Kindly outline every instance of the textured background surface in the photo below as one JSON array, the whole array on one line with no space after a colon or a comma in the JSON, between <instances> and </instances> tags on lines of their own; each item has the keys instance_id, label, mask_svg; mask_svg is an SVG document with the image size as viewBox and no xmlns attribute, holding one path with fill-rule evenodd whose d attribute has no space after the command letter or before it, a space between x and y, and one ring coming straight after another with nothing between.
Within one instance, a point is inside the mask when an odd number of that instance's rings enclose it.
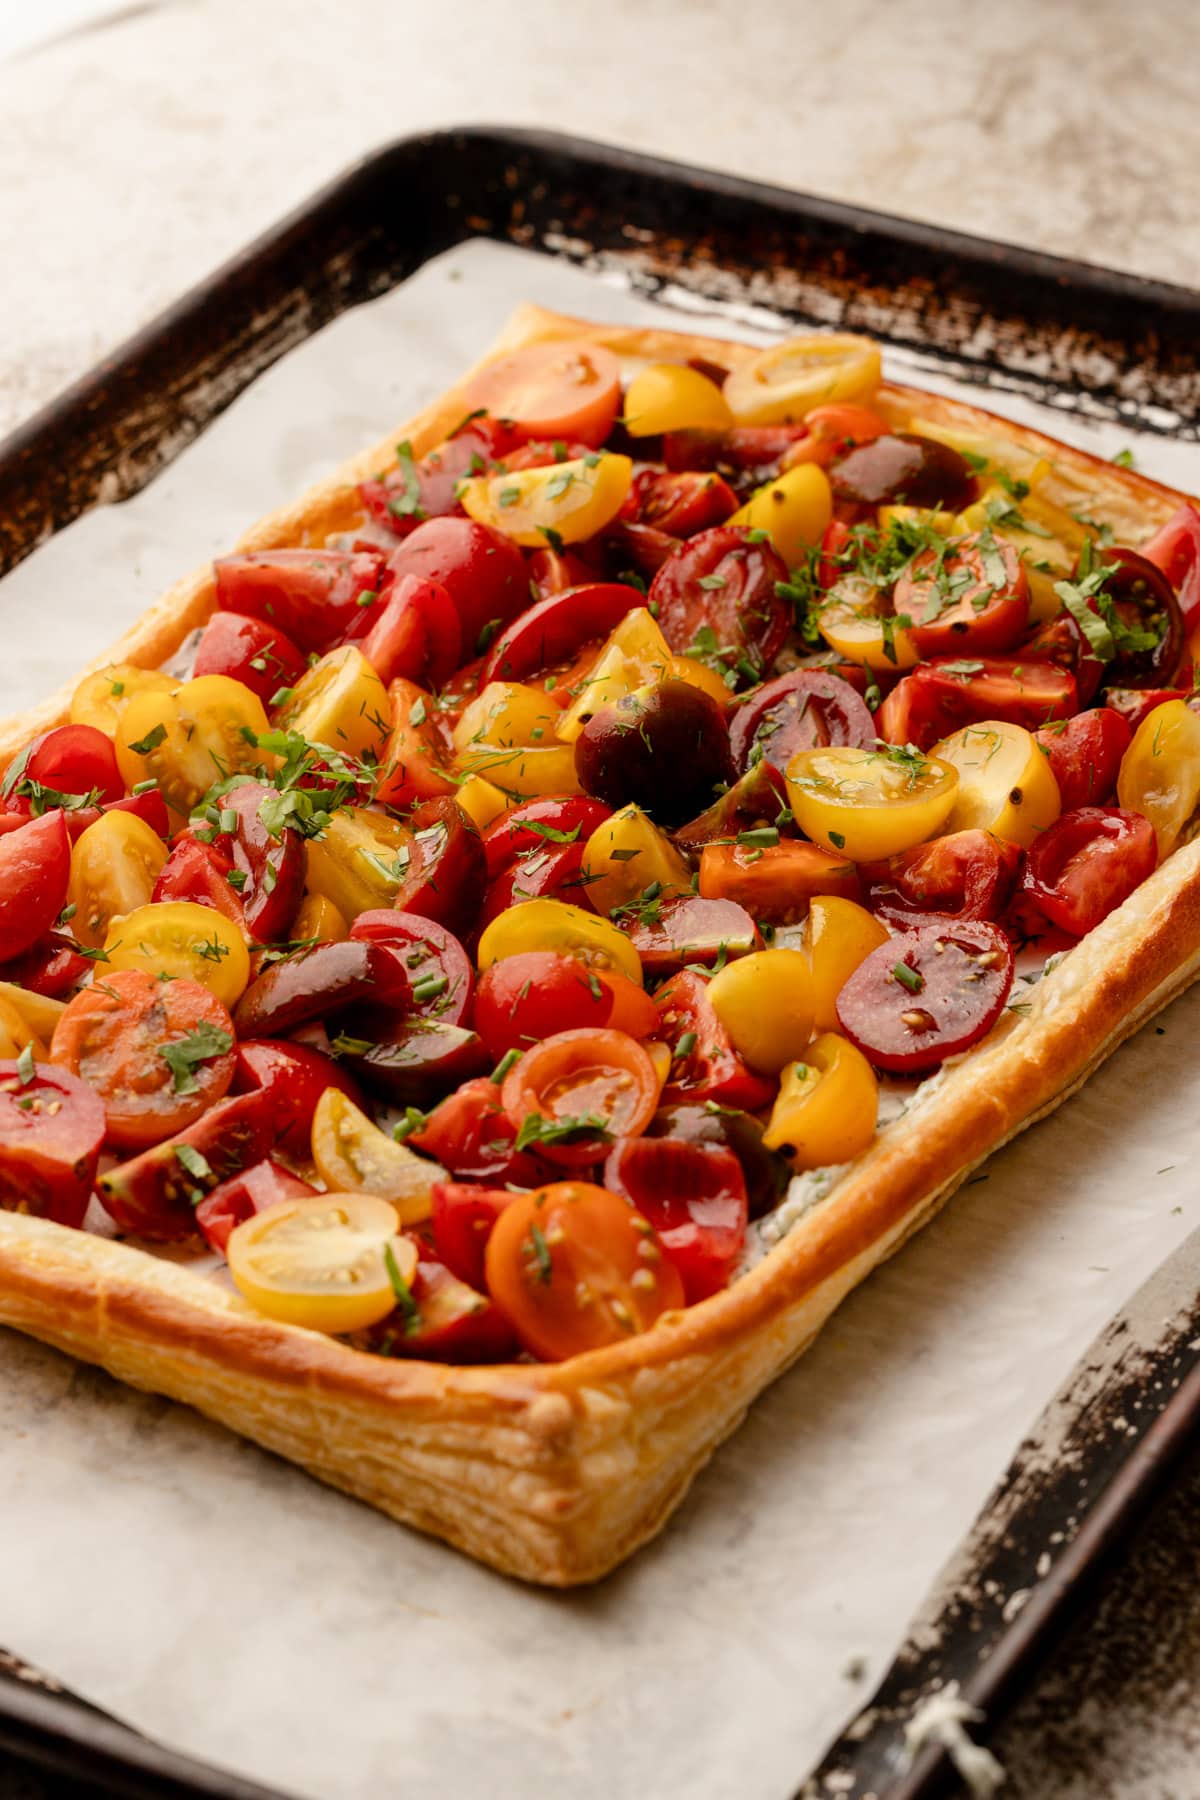
<instances>
[{"instance_id":1,"label":"textured background surface","mask_svg":"<svg viewBox=\"0 0 1200 1800\"><path fill-rule=\"evenodd\" d=\"M458 0L452 11L401 0L285 5L282 0L185 0L133 8L117 21L0 62L0 237L6 256L0 296L0 432L12 426L256 232L381 140L431 125L483 119L564 128L1199 286L1200 113L1194 105L1194 10L1185 0L1130 4L879 0L761 0L755 9L715 0L608 0L602 36L594 12L547 0ZM1159 1513L1098 1610L1086 1619L1000 1735L1011 1793L1031 1800L1191 1800L1200 1795L1200 1728L1192 1698L1200 1681L1200 1479L1192 1477Z\"/></svg>"}]
</instances>

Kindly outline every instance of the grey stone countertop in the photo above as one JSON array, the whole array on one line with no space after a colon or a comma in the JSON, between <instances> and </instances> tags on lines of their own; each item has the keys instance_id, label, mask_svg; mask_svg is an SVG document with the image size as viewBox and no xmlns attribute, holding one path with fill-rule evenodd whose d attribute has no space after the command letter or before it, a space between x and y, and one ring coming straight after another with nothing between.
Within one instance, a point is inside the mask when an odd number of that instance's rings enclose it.
<instances>
[{"instance_id":1,"label":"grey stone countertop","mask_svg":"<svg viewBox=\"0 0 1200 1800\"><path fill-rule=\"evenodd\" d=\"M214 266L351 162L389 138L432 126L484 120L565 129L1186 284L1200 285L1200 136L1194 8L1185 0L924 0L759 0L609 0L602 12L549 0L458 0L452 11L407 0L187 0L158 4L127 4L115 18L0 61L0 434L11 428ZM1161 1506L1108 1587L1001 1729L996 1743L1014 1800L1197 1800L1200 1777L1200 1475L1193 1471ZM77 1791L0 1773L0 1795L30 1800Z\"/></svg>"}]
</instances>

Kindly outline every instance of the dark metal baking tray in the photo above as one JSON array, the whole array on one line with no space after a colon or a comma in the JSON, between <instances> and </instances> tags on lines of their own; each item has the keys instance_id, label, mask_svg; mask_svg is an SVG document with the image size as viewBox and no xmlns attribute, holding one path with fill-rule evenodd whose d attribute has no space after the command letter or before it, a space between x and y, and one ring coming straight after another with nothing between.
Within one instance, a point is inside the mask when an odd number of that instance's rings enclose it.
<instances>
[{"instance_id":1,"label":"dark metal baking tray","mask_svg":"<svg viewBox=\"0 0 1200 1800\"><path fill-rule=\"evenodd\" d=\"M874 334L993 394L1022 393L1056 407L1180 437L1200 438L1200 295L1180 288L568 137L483 127L401 139L355 167L181 300L0 445L0 575L89 508L137 493L266 367L346 309L390 290L437 254L473 237L492 238L622 277L640 294L687 295ZM1200 1420L1200 1366L1194 1335L1165 1329L1135 1368L1115 1359L1100 1386L1075 1394L1072 1481L1030 1480L1028 1445L996 1493L1000 1535L979 1546L973 1575L995 1566L996 1587L969 1602L953 1583L895 1662L862 1719L831 1751L805 1791L922 1800L953 1787L946 1757L928 1752L903 1776L894 1763L896 1723L913 1699L951 1677L994 1719L1101 1576L1107 1557L1177 1465ZM0 1752L115 1794L251 1798L266 1792L157 1746L28 1671L6 1674L0 1659ZM1039 1576L1041 1553L1069 1507L1082 1523L1050 1574ZM1021 1584L1031 1589L1025 1606L1009 1620L1002 1602ZM1118 1439L1096 1421L1130 1418Z\"/></svg>"}]
</instances>

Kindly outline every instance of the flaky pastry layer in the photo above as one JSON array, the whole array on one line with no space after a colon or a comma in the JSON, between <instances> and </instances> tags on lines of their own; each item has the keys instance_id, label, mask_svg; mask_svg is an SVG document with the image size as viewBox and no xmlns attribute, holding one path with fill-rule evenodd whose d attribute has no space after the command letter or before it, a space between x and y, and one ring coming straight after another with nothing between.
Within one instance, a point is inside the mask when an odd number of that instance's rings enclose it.
<instances>
[{"instance_id":1,"label":"flaky pastry layer","mask_svg":"<svg viewBox=\"0 0 1200 1800\"><path fill-rule=\"evenodd\" d=\"M558 1587L598 1579L659 1530L717 1444L736 1428L754 1397L801 1353L842 1298L932 1215L986 1156L1064 1100L1114 1048L1200 973L1200 842L1181 848L1034 988L1027 1015L1007 1014L986 1041L937 1078L759 1264L727 1290L628 1343L557 1364L465 1368L372 1356L314 1332L262 1319L224 1281L143 1249L13 1213L0 1213L0 1321L103 1367L130 1385L183 1401L332 1484L506 1572ZM889 382L879 401L896 423L916 417L992 437L1055 463L1053 500L1111 524L1120 542L1140 544L1186 496L978 409ZM461 419L467 378L418 416L245 536L241 551L321 543L362 522L356 483L391 463L398 435L421 456ZM756 352L744 344L658 330L589 324L526 305L515 314L488 357L527 343L585 337L631 359L702 358L730 369ZM206 567L175 585L97 662L161 666L214 608L212 570ZM0 724L0 757L66 717L74 682L38 707Z\"/></svg>"}]
</instances>

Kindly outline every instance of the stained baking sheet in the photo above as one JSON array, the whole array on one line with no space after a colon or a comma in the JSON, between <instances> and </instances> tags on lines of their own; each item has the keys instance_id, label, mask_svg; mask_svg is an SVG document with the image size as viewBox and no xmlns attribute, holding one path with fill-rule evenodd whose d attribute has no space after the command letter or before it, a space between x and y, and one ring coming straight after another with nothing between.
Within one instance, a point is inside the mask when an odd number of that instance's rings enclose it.
<instances>
[{"instance_id":1,"label":"stained baking sheet","mask_svg":"<svg viewBox=\"0 0 1200 1800\"><path fill-rule=\"evenodd\" d=\"M526 1591L342 1498L177 1406L136 1395L42 1347L0 1334L0 1630L15 1649L113 1713L174 1745L306 1796L442 1795L485 1784L502 1795L773 1797L788 1795L894 1653L910 1616L1037 1412L1104 1321L1200 1218L1185 1172L1200 1145L1188 1080L1200 998L1190 995L1118 1053L1068 1107L997 1157L926 1232L849 1300L802 1363L764 1396L658 1541L596 1590L565 1596ZM768 314L708 316L681 290L651 304L620 283L510 248L473 243L431 263L388 297L347 314L271 370L135 501L85 516L0 583L3 614L32 622L6 661L3 711L33 701L105 643L178 573L230 544L244 527L425 402L471 361L521 298L593 316L753 335L770 331ZM1002 410L1105 453L1132 446L1141 467L1181 486L1200 487L1200 449L1005 396ZM945 365L907 354L889 359L894 373L955 391Z\"/></svg>"}]
</instances>

